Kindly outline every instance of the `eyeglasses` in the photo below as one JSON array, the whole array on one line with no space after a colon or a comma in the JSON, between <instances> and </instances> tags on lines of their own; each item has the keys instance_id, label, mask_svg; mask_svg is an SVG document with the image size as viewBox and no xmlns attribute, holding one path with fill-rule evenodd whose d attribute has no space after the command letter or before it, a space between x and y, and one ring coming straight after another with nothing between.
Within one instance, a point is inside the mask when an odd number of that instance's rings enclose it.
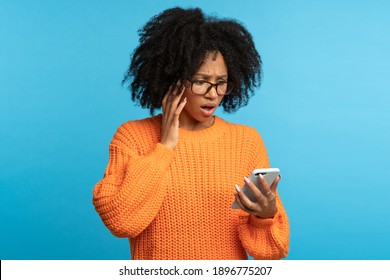
<instances>
[{"instance_id":1,"label":"eyeglasses","mask_svg":"<svg viewBox=\"0 0 390 280\"><path fill-rule=\"evenodd\" d=\"M190 82L191 86L191 90L193 94L198 95L204 95L208 93L214 86L216 90L216 91L218 95L227 95L231 93L234 87L233 83L229 81L222 81L215 84L213 83L201 80L187 80Z\"/></svg>"}]
</instances>

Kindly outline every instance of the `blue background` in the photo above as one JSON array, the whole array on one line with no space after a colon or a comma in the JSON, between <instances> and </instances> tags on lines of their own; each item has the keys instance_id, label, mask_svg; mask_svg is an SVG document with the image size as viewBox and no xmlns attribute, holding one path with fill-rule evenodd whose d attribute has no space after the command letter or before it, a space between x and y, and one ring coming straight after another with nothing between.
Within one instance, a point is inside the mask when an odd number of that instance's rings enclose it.
<instances>
[{"instance_id":1,"label":"blue background","mask_svg":"<svg viewBox=\"0 0 390 280\"><path fill-rule=\"evenodd\" d=\"M291 244L288 259L389 259L390 255L390 183L389 170L390 132L389 87L390 43L390 1L196 1L206 13L239 19L248 28L264 61L263 85L245 108L232 115L218 114L229 121L254 126L262 135L267 147L272 166L281 168L283 177L278 189L289 215L291 226ZM93 185L101 179L108 159L108 145L117 127L125 121L147 117L149 112L133 105L127 91L120 84L129 62L130 55L138 43L137 31L152 16L176 4L191 8L193 1L22 1L0 0L0 13L0 259L129 259L128 239L115 239L104 226L91 204Z\"/></svg>"}]
</instances>

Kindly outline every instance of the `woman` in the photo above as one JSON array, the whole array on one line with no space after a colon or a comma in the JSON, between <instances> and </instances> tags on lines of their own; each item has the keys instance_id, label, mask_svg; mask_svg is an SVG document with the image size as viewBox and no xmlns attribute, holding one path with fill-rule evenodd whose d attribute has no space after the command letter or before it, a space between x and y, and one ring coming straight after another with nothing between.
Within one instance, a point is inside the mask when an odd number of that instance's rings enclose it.
<instances>
[{"instance_id":1,"label":"woman","mask_svg":"<svg viewBox=\"0 0 390 280\"><path fill-rule=\"evenodd\" d=\"M200 9L172 8L154 17L140 30L140 44L133 53L130 66L122 83L132 82L129 87L133 99L153 114L156 109L162 108L162 114L145 119L126 122L119 127L109 147L110 157L104 177L94 188L93 202L104 223L115 236L129 238L132 259L247 259L247 253L256 259L279 259L287 256L289 242L289 228L287 216L276 190L280 176L269 186L263 177L259 179L263 189L263 194L246 178L254 169L269 167L267 153L261 138L256 130L246 126L229 123L213 114L220 104L226 112L233 112L247 104L251 92L260 84L261 60L248 31L236 21L206 17ZM237 185L245 183L254 191L257 201L252 203ZM235 200L242 210L236 210L231 207Z\"/></svg>"}]
</instances>

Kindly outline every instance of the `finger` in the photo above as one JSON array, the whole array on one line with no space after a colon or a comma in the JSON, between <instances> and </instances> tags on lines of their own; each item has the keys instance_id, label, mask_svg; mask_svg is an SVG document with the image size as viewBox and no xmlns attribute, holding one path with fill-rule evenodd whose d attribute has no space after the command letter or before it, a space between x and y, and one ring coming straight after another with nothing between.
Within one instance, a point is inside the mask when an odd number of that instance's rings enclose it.
<instances>
[{"instance_id":1,"label":"finger","mask_svg":"<svg viewBox=\"0 0 390 280\"><path fill-rule=\"evenodd\" d=\"M235 200L240 209L250 214L253 214L253 216L255 212L247 208L242 202L237 193L233 195L235 195Z\"/></svg>"},{"instance_id":2,"label":"finger","mask_svg":"<svg viewBox=\"0 0 390 280\"><path fill-rule=\"evenodd\" d=\"M182 111L185 105L187 100L180 102L182 96L184 92L184 87L180 93L179 95L173 96L171 92L168 91L168 92L164 98L166 98L166 103L164 104L163 113L163 126L170 127L172 125L176 127L180 124L178 122L180 114Z\"/></svg>"},{"instance_id":3,"label":"finger","mask_svg":"<svg viewBox=\"0 0 390 280\"><path fill-rule=\"evenodd\" d=\"M166 103L169 95L169 91L171 90L168 90L164 96L162 102L162 106L164 110L164 108Z\"/></svg>"},{"instance_id":4,"label":"finger","mask_svg":"<svg viewBox=\"0 0 390 280\"><path fill-rule=\"evenodd\" d=\"M163 117L169 122L171 121L173 116L172 117L171 112L174 112L178 105L178 101L180 100L182 93L183 95L184 90L181 91L179 95L176 94L178 89L177 90L177 86L175 86L171 85L168 90L163 100Z\"/></svg>"},{"instance_id":5,"label":"finger","mask_svg":"<svg viewBox=\"0 0 390 280\"><path fill-rule=\"evenodd\" d=\"M170 86L165 95L162 102L162 109L164 114L167 114L169 110L169 101L172 94L171 91L172 86Z\"/></svg>"},{"instance_id":6,"label":"finger","mask_svg":"<svg viewBox=\"0 0 390 280\"><path fill-rule=\"evenodd\" d=\"M170 97L173 98L175 96L179 93L180 93L183 87L179 79L176 83L177 84L171 84L171 85L168 90L169 94L170 92Z\"/></svg>"},{"instance_id":7,"label":"finger","mask_svg":"<svg viewBox=\"0 0 390 280\"><path fill-rule=\"evenodd\" d=\"M255 203L250 200L243 191L241 191L240 187L237 185L235 185L236 191L237 189L237 194L240 199L240 200L245 207L246 208L250 210L253 210L255 207L256 206Z\"/></svg>"},{"instance_id":8,"label":"finger","mask_svg":"<svg viewBox=\"0 0 390 280\"><path fill-rule=\"evenodd\" d=\"M271 194L272 191L267 182L265 178L266 177L261 174L259 174L258 178L261 186L262 188L262 194L263 196L267 196Z\"/></svg>"},{"instance_id":9,"label":"finger","mask_svg":"<svg viewBox=\"0 0 390 280\"><path fill-rule=\"evenodd\" d=\"M172 122L172 120L177 120L175 119L179 117L178 116L177 114L180 114L181 111L180 109L180 112L177 112L178 107L181 105L183 100L181 100L182 96L184 92L184 90L183 89L180 93L175 96L174 97L171 101L171 103L169 106L169 118Z\"/></svg>"},{"instance_id":10,"label":"finger","mask_svg":"<svg viewBox=\"0 0 390 280\"><path fill-rule=\"evenodd\" d=\"M183 86L182 89L181 87L179 92L179 89L176 90L172 99L172 106L175 110L177 108L183 94L185 89Z\"/></svg>"},{"instance_id":11,"label":"finger","mask_svg":"<svg viewBox=\"0 0 390 280\"><path fill-rule=\"evenodd\" d=\"M177 87L174 87L173 91L172 88L174 86L171 86L169 90L167 92L165 98L165 104L166 111L165 109L166 114L168 114L173 111L170 110L174 109L173 112L177 108L178 102L184 92L184 90L182 90L178 95L177 92Z\"/></svg>"},{"instance_id":12,"label":"finger","mask_svg":"<svg viewBox=\"0 0 390 280\"><path fill-rule=\"evenodd\" d=\"M174 120L177 121L179 120L180 114L185 106L187 101L187 98L184 98L180 103L176 110L174 114Z\"/></svg>"},{"instance_id":13,"label":"finger","mask_svg":"<svg viewBox=\"0 0 390 280\"><path fill-rule=\"evenodd\" d=\"M168 91L170 93L170 97L174 96L175 95L176 87L177 89L177 84L171 84Z\"/></svg>"},{"instance_id":14,"label":"finger","mask_svg":"<svg viewBox=\"0 0 390 280\"><path fill-rule=\"evenodd\" d=\"M258 201L261 199L261 192L258 188L251 180L246 177L244 177L245 184L248 186Z\"/></svg>"},{"instance_id":15,"label":"finger","mask_svg":"<svg viewBox=\"0 0 390 280\"><path fill-rule=\"evenodd\" d=\"M183 88L181 81L179 80L174 87L174 95L175 95L181 92Z\"/></svg>"},{"instance_id":16,"label":"finger","mask_svg":"<svg viewBox=\"0 0 390 280\"><path fill-rule=\"evenodd\" d=\"M271 186L270 188L273 193L277 192L276 191L276 189L280 180L281 180L281 175L277 176L271 185Z\"/></svg>"}]
</instances>

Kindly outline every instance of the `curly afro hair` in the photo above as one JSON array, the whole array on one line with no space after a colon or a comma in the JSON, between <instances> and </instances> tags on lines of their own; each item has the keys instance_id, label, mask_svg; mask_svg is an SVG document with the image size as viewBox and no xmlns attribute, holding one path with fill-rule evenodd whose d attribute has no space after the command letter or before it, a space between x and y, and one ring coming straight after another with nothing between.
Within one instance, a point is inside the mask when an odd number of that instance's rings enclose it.
<instances>
[{"instance_id":1,"label":"curly afro hair","mask_svg":"<svg viewBox=\"0 0 390 280\"><path fill-rule=\"evenodd\" d=\"M148 108L153 116L155 109L161 108L163 98L170 87L180 81L183 85L185 80L192 77L202 65L211 52L221 52L228 69L228 79L234 83L234 90L223 98L221 104L226 112L230 113L247 104L250 97L253 93L255 87L260 86L261 80L261 58L256 49L251 35L241 24L234 20L228 20L205 16L199 8L187 9L177 7L166 10L150 19L143 28L138 31L140 37L138 46L133 52L130 65L121 84L128 84L132 99L144 108Z\"/></svg>"}]
</instances>

